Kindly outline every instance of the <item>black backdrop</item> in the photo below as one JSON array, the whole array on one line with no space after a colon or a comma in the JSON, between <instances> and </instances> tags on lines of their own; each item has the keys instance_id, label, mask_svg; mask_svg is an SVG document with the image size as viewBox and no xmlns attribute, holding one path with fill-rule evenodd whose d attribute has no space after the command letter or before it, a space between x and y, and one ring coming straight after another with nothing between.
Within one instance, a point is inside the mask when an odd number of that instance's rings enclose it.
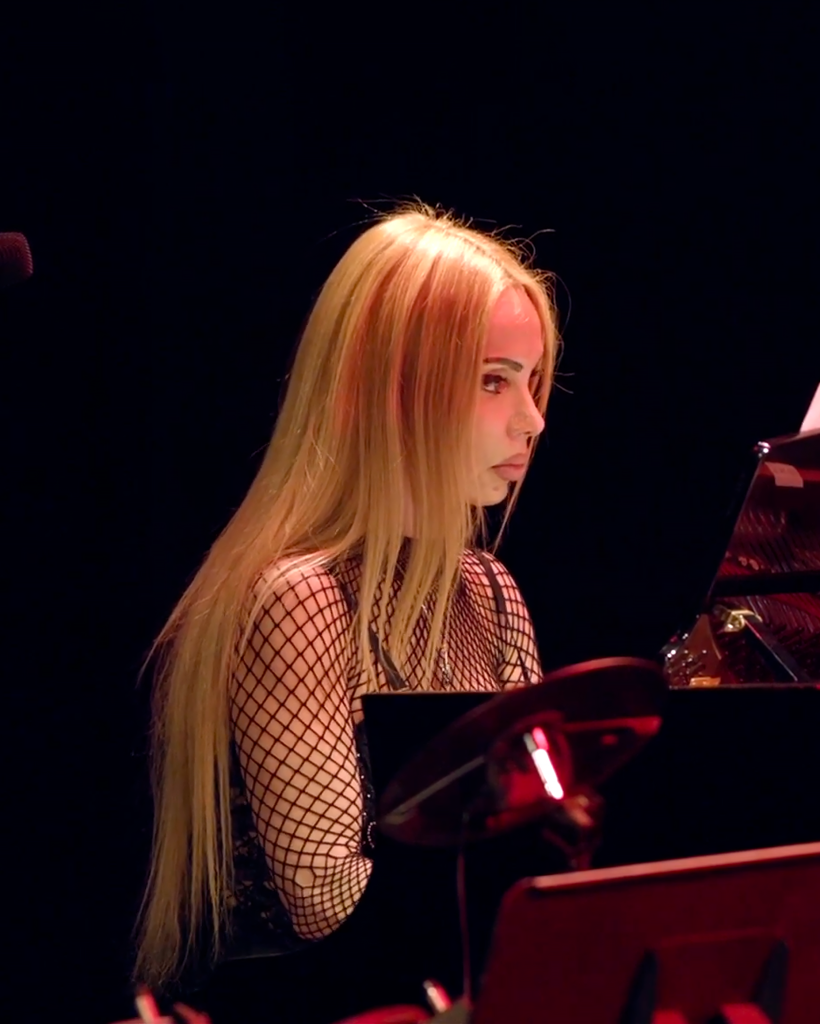
<instances>
[{"instance_id":1,"label":"black backdrop","mask_svg":"<svg viewBox=\"0 0 820 1024\"><path fill-rule=\"evenodd\" d=\"M565 349L544 438L502 553L530 603L546 667L607 654L655 655L708 583L708 551L745 453L757 439L796 430L820 377L816 324L817 178L815 39L807 21L758 9L738 20L664 10L657 18L563 7L541 15L453 16L401 8L374 14L239 5L223 10L144 3L121 8L19 9L4 25L1 104L0 229L25 231L34 251L35 278L0 295L6 459L6 574L12 598L6 616L6 791L14 798L6 822L8 921L15 959L12 988L31 1016L103 1021L127 1014L128 933L145 865L149 813L145 789L146 694L135 686L140 659L202 555L249 485L276 414L279 387L295 340L316 290L371 208L411 194L535 241L538 264L557 272Z\"/></svg>"}]
</instances>

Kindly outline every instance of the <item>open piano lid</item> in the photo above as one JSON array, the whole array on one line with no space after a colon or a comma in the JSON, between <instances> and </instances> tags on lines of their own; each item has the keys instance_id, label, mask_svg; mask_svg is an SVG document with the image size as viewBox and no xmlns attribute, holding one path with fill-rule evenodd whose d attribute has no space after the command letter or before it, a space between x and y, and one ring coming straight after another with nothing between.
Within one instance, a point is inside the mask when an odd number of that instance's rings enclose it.
<instances>
[{"instance_id":1,"label":"open piano lid","mask_svg":"<svg viewBox=\"0 0 820 1024\"><path fill-rule=\"evenodd\" d=\"M820 683L820 428L760 442L755 446L727 521L718 568L695 626L674 638L663 651L666 675L672 685L712 686L722 684L765 683Z\"/></svg>"}]
</instances>

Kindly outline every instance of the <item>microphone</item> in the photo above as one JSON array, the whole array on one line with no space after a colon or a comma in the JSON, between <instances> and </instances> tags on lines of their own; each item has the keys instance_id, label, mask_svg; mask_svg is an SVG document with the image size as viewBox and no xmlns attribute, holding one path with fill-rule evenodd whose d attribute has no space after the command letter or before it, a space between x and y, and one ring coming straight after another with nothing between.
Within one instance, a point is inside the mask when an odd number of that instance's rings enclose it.
<instances>
[{"instance_id":1,"label":"microphone","mask_svg":"<svg viewBox=\"0 0 820 1024\"><path fill-rule=\"evenodd\" d=\"M18 284L31 276L33 272L33 264L31 252L28 242L23 234L16 232L0 232L0 289Z\"/></svg>"}]
</instances>

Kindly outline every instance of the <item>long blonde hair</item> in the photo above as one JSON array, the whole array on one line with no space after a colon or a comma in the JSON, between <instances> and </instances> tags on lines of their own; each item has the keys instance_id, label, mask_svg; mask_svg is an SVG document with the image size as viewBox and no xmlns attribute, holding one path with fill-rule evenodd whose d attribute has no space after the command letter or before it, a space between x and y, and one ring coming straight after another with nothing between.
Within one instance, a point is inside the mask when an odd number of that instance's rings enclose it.
<instances>
[{"instance_id":1,"label":"long blonde hair","mask_svg":"<svg viewBox=\"0 0 820 1024\"><path fill-rule=\"evenodd\" d=\"M521 248L479 231L449 215L415 203L379 219L350 246L321 290L299 342L284 401L266 455L246 497L213 546L152 647L149 661L155 665L152 753L155 810L153 855L140 922L136 977L158 987L174 978L197 945L197 935L209 932L212 957L218 953L232 878L230 810L230 679L255 613L274 583L271 566L281 573L324 565L357 547L363 552L359 607L353 630L366 672L376 681L367 639L368 609L373 609L380 579L393 579L405 531L405 494L414 510L417 532L390 629L389 651L399 670L423 601L433 593L431 630L424 662L429 679L464 548L484 532L482 514L469 500L471 442L484 340L494 302L506 287L523 288L536 307L543 327L544 355L535 389L535 403L545 412L558 344L550 277L531 268ZM376 628L384 636L387 589L383 587ZM520 481L508 500L502 531L520 490Z\"/></svg>"}]
</instances>

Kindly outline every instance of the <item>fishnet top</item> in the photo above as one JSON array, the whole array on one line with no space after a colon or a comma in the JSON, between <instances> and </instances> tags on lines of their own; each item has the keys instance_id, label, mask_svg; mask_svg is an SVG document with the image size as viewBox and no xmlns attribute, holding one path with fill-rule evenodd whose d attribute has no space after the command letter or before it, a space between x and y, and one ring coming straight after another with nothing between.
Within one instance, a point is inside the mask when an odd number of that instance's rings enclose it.
<instances>
[{"instance_id":1,"label":"fishnet top","mask_svg":"<svg viewBox=\"0 0 820 1024\"><path fill-rule=\"evenodd\" d=\"M234 677L231 696L234 741L232 795L235 884L231 899L234 930L247 943L286 949L329 935L349 916L363 894L373 865L370 858L374 805L362 742L362 696L370 685L353 648L346 660L343 654L352 623L362 562L353 554L327 570L312 570L278 583L255 618L247 646ZM440 652L433 687L465 691L497 690L541 679L541 670L531 619L515 582L499 561L485 552L465 551L448 634L446 666ZM421 654L406 665L404 677L398 676L384 652L377 652L376 667L379 690L422 687ZM430 624L423 613L415 629L411 650L423 651ZM388 628L400 585L397 580L390 589Z\"/></svg>"}]
</instances>

